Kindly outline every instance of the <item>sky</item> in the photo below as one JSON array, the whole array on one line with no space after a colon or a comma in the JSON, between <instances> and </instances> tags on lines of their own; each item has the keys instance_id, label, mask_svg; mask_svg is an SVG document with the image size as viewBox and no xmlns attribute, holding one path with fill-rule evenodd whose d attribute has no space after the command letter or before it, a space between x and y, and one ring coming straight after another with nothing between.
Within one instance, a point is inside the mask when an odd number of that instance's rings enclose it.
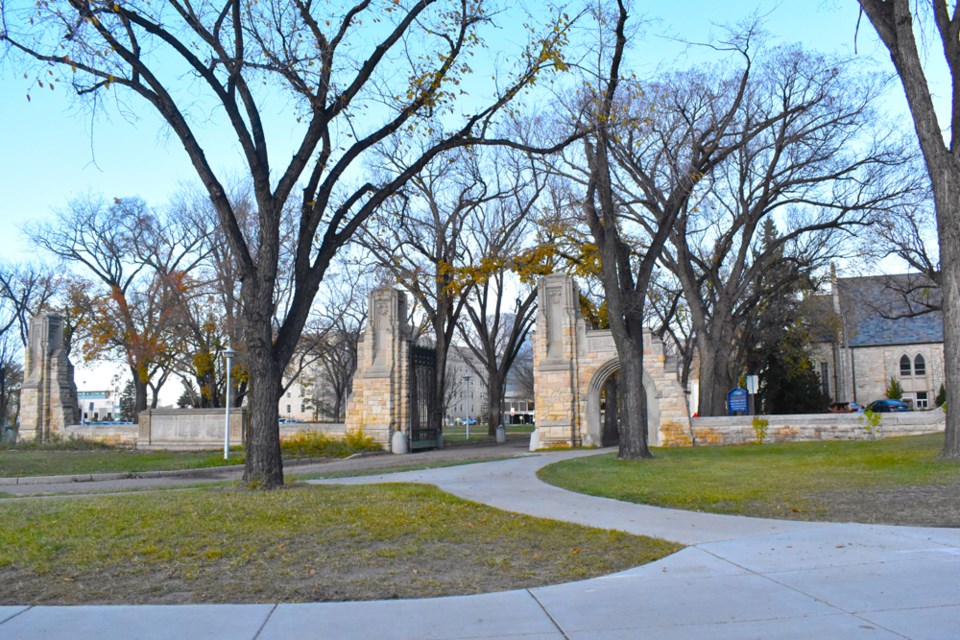
<instances>
[{"instance_id":1,"label":"sky","mask_svg":"<svg viewBox=\"0 0 960 640\"><path fill-rule=\"evenodd\" d=\"M162 205L181 185L195 182L194 172L183 150L158 118L147 109L123 113L108 104L103 115L93 118L86 107L62 85L51 91L38 88L23 78L23 72L8 59L0 62L0 230L0 263L43 259L19 231L26 222L44 220L56 209L64 209L72 199L88 194L108 197L139 196L151 204ZM756 15L761 16L770 42L799 43L810 49L863 59L864 68L891 74L892 67L865 17L854 50L858 11L854 0L725 0L649 1L635 0L633 12L647 20L645 29L633 43L625 67L641 78L661 68L690 66L707 57L709 49L689 46L688 42L714 42L723 32L723 25L732 25ZM207 150L214 167L235 167L236 151L226 134ZM906 113L901 88L892 82L888 100L893 111ZM285 116L278 107L278 121ZM904 127L912 126L905 117Z\"/></svg>"},{"instance_id":2,"label":"sky","mask_svg":"<svg viewBox=\"0 0 960 640\"><path fill-rule=\"evenodd\" d=\"M140 196L151 204L161 204L182 185L196 180L180 144L169 135L163 123L146 108L134 113L122 113L109 107L97 118L64 85L53 91L38 88L9 60L0 64L0 224L0 262L38 258L19 230L26 221L43 220L54 210L65 208L72 199L88 194L106 196ZM650 21L641 39L634 44L627 63L638 76L672 64L688 65L706 53L702 47L691 50L681 41L710 42L722 33L722 25L738 22L756 14L762 15L771 41L799 42L812 49L852 55L857 18L856 3L851 0L785 0L777 2L750 0L689 0L685 2L636 2L634 12ZM872 66L889 68L888 60L877 48L876 37L866 22L859 31L859 56ZM213 145L211 152L215 166L232 167L235 150L226 136L222 145ZM903 100L898 86L893 98Z\"/></svg>"}]
</instances>

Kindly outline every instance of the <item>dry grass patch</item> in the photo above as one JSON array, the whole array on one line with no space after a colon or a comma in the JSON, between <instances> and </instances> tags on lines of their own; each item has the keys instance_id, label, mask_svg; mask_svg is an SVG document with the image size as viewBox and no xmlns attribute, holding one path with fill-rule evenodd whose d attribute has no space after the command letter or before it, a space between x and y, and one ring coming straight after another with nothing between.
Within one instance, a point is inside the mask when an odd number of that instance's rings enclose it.
<instances>
[{"instance_id":1,"label":"dry grass patch","mask_svg":"<svg viewBox=\"0 0 960 640\"><path fill-rule=\"evenodd\" d=\"M61 499L26 499L0 504L0 603L9 604L147 603L324 601L427 597L476 593L557 583L613 572L655 560L677 550L679 545L659 540L511 514L456 498L431 487L398 484L367 487L295 486L273 492L254 492L235 489L196 489L182 492Z\"/></svg>"}]
</instances>

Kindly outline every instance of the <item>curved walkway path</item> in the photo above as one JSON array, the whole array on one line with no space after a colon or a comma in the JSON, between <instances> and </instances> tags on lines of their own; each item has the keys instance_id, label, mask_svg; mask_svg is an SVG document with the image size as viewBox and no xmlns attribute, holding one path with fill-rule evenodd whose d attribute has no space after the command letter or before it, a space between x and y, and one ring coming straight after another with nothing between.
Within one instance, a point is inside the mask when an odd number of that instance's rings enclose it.
<instances>
[{"instance_id":1,"label":"curved walkway path","mask_svg":"<svg viewBox=\"0 0 960 640\"><path fill-rule=\"evenodd\" d=\"M111 640L115 638L316 639L372 638L377 640L488 639L542 640L583 639L741 639L745 638L944 639L960 637L960 530L779 521L675 511L574 494L542 483L534 475L539 466L595 451L546 453L472 465L319 482L355 483L426 482L462 497L512 511L681 541L692 546L663 560L617 574L569 584L490 594L422 600L263 605L0 607L0 638Z\"/></svg>"}]
</instances>

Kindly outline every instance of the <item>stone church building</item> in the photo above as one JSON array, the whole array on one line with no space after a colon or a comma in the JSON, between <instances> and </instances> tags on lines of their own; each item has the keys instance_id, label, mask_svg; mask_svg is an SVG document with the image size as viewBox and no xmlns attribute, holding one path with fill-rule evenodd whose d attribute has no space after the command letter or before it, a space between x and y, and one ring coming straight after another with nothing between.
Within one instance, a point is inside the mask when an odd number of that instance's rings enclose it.
<instances>
[{"instance_id":1,"label":"stone church building","mask_svg":"<svg viewBox=\"0 0 960 640\"><path fill-rule=\"evenodd\" d=\"M813 345L814 360L826 393L836 401L852 401L864 405L884 397L891 379L896 379L903 388L903 400L917 410L931 409L943 380L943 322L940 310L940 291L928 277L918 274L836 278L830 296L823 299L829 309L822 340Z\"/></svg>"}]
</instances>

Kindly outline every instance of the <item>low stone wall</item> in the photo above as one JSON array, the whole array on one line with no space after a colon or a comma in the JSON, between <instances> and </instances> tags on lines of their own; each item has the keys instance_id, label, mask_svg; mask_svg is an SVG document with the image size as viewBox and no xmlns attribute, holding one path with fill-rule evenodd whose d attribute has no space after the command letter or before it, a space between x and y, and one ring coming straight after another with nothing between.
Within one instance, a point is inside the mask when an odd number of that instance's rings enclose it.
<instances>
[{"instance_id":1,"label":"low stone wall","mask_svg":"<svg viewBox=\"0 0 960 640\"><path fill-rule=\"evenodd\" d=\"M177 409L150 409L139 414L137 448L144 449L176 449L189 450L222 448L224 437L225 410L221 408L207 409ZM231 409L229 438L231 446L242 444L249 422L249 416L245 408Z\"/></svg>"},{"instance_id":2,"label":"low stone wall","mask_svg":"<svg viewBox=\"0 0 960 640\"><path fill-rule=\"evenodd\" d=\"M66 427L63 434L65 438L76 437L86 440L101 442L112 446L135 447L137 443L139 430L136 424L121 424L119 425L74 425Z\"/></svg>"},{"instance_id":3,"label":"low stone wall","mask_svg":"<svg viewBox=\"0 0 960 640\"><path fill-rule=\"evenodd\" d=\"M883 414L879 428L876 433L872 433L864 413L833 414L765 415L759 417L768 421L767 431L764 442L816 441L821 440L857 440L943 432L945 427L945 413L939 409L929 411ZM752 443L757 441L757 435L753 427L753 416L732 416L728 417L704 417L691 419L691 433L674 432L667 446L690 446L695 439L697 445L722 445Z\"/></svg>"},{"instance_id":4,"label":"low stone wall","mask_svg":"<svg viewBox=\"0 0 960 640\"><path fill-rule=\"evenodd\" d=\"M224 409L155 409L140 414L140 424L112 425L73 425L64 429L64 438L73 436L116 446L136 447L142 449L165 449L188 450L219 449L223 447ZM322 432L338 437L344 436L347 430L344 423L319 423L299 422L279 424L279 433L281 441L303 432ZM245 410L231 410L231 427L230 442L231 446L242 444L243 435L249 426L249 416Z\"/></svg>"},{"instance_id":5,"label":"low stone wall","mask_svg":"<svg viewBox=\"0 0 960 640\"><path fill-rule=\"evenodd\" d=\"M319 432L326 433L333 436L343 436L346 432L346 425L343 423L322 423L299 422L295 423L280 423L280 437L281 441L302 432Z\"/></svg>"}]
</instances>

